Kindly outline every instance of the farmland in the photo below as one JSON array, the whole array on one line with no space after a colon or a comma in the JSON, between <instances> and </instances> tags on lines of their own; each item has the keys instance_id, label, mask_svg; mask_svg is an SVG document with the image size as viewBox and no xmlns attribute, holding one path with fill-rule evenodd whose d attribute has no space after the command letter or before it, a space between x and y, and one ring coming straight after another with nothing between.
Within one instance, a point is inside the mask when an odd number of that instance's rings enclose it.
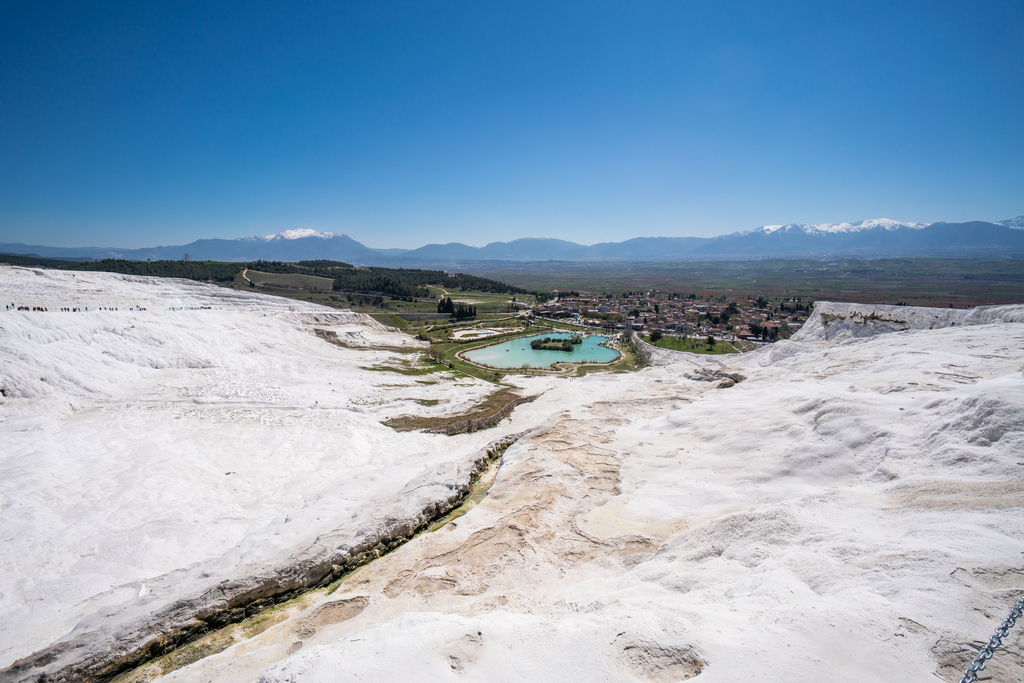
<instances>
[{"instance_id":1,"label":"farmland","mask_svg":"<svg viewBox=\"0 0 1024 683\"><path fill-rule=\"evenodd\" d=\"M759 260L755 261L570 263L566 262L517 263L475 263L471 269L475 274L509 283L529 290L550 291L554 289L588 291L597 294L655 290L709 297L725 296L732 299L763 296L770 298L837 301L964 308L979 305L1024 302L1024 260L950 259L839 259L823 261L792 259Z\"/></svg>"}]
</instances>

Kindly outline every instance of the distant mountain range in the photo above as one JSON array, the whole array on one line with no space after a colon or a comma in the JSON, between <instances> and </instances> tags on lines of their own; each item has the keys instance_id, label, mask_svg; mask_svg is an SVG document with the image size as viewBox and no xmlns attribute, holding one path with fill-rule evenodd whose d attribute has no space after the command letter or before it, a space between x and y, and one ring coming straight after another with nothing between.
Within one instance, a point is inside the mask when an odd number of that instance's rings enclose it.
<instances>
[{"instance_id":1,"label":"distant mountain range","mask_svg":"<svg viewBox=\"0 0 1024 683\"><path fill-rule=\"evenodd\" d=\"M540 261L629 261L740 260L769 258L894 257L947 257L1024 258L1024 215L1013 219L994 223L982 222L921 224L879 219L850 223L773 225L711 238L685 237L645 237L588 246L552 238L525 238L475 247L460 243L430 244L413 250L369 248L344 234L301 230L291 230L265 237L255 236L232 240L202 239L185 245L132 249L86 247L66 248L0 242L0 253L27 254L53 258L113 258L139 260L181 259L186 253L194 260L231 261L329 259L355 264L394 267L450 267L485 261L535 262Z\"/></svg>"}]
</instances>

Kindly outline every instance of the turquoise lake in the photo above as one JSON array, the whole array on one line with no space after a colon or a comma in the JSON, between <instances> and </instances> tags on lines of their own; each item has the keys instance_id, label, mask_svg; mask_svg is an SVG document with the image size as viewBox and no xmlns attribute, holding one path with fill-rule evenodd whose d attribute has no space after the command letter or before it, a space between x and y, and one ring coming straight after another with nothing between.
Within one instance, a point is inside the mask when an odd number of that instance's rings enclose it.
<instances>
[{"instance_id":1,"label":"turquoise lake","mask_svg":"<svg viewBox=\"0 0 1024 683\"><path fill-rule=\"evenodd\" d=\"M613 361L620 355L614 350L599 345L608 341L610 337L597 335L584 338L581 344L574 346L572 352L543 350L535 350L530 347L530 341L547 337L554 339L568 339L575 335L569 333L546 333L529 337L515 339L466 352L462 355L467 359L477 363L504 369L513 369L520 368L526 363L528 367L548 369L554 363L560 362L579 363L587 362L600 363Z\"/></svg>"}]
</instances>

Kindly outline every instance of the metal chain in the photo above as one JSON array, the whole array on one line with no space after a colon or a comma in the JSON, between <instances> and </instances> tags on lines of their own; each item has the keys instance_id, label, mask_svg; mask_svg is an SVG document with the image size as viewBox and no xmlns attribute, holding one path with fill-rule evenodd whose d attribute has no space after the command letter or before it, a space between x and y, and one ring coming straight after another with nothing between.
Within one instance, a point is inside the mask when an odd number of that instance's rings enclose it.
<instances>
[{"instance_id":1,"label":"metal chain","mask_svg":"<svg viewBox=\"0 0 1024 683\"><path fill-rule=\"evenodd\" d=\"M979 672L984 670L988 659L992 658L995 650L1002 645L1002 639L1006 637L1010 629L1014 626L1017 619L1021 618L1024 607L1024 594L1022 594L1006 618L985 646L981 648L977 657L972 660L971 664L966 670L959 683L976 683Z\"/></svg>"}]
</instances>

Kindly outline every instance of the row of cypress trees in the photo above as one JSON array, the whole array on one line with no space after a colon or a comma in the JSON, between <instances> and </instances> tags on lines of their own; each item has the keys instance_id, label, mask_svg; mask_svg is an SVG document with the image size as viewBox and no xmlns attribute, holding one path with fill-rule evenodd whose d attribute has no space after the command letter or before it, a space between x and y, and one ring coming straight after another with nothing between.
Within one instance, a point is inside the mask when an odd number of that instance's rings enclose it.
<instances>
[{"instance_id":1,"label":"row of cypress trees","mask_svg":"<svg viewBox=\"0 0 1024 683\"><path fill-rule=\"evenodd\" d=\"M439 301L437 308L437 313L445 313L452 314L456 320L461 320L476 317L477 311L476 307L462 304L455 304L450 297L447 297Z\"/></svg>"}]
</instances>

